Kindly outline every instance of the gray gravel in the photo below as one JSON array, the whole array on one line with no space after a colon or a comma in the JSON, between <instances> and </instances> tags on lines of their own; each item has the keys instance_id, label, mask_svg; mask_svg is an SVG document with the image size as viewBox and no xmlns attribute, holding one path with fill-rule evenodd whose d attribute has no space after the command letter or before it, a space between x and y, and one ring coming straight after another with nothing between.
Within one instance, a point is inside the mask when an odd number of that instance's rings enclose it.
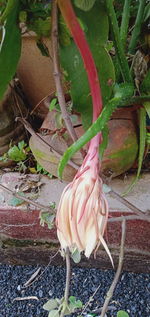
<instances>
[{"instance_id":1,"label":"gray gravel","mask_svg":"<svg viewBox=\"0 0 150 317\"><path fill-rule=\"evenodd\" d=\"M65 283L65 267L58 267L50 266L42 277L37 280L33 285L23 290L22 286L38 268L34 266L18 266L0 265L0 317L47 317L47 312L43 310L42 306L48 299L57 297L61 298L63 295L63 291ZM150 274L136 274L124 272L121 277L114 294L113 298L110 303L110 309L106 316L111 317L116 317L118 309L125 310L129 313L130 317L150 317ZM94 268L88 269L78 268L74 268L73 271L71 287L71 294L86 303L100 283L101 285L90 306L88 312L101 307L103 305L104 297L108 289L114 276L114 271L102 271ZM13 301L14 298L19 297L23 297L26 296L37 296L39 300Z\"/></svg>"}]
</instances>

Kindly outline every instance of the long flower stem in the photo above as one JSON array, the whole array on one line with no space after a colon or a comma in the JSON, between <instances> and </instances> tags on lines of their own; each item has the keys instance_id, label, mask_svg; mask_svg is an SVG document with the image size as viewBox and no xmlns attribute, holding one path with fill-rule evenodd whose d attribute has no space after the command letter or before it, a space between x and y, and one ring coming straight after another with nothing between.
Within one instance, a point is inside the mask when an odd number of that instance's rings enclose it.
<instances>
[{"instance_id":1,"label":"long flower stem","mask_svg":"<svg viewBox=\"0 0 150 317\"><path fill-rule=\"evenodd\" d=\"M65 315L65 310L68 304L69 292L70 285L71 271L70 256L69 248L67 246L66 253L66 282L65 291L64 298L64 302L60 316L60 317L64 317Z\"/></svg>"},{"instance_id":2,"label":"long flower stem","mask_svg":"<svg viewBox=\"0 0 150 317\"><path fill-rule=\"evenodd\" d=\"M113 36L116 49L116 52L120 66L121 71L124 81L129 82L133 81L132 80L131 75L129 69L128 63L125 55L124 52L120 37L118 24L112 0L106 0L106 5L107 11L112 29Z\"/></svg>"},{"instance_id":3,"label":"long flower stem","mask_svg":"<svg viewBox=\"0 0 150 317\"><path fill-rule=\"evenodd\" d=\"M72 33L73 38L79 50L83 60L87 74L90 87L93 105L93 121L95 121L98 117L102 110L102 97L101 92L98 75L94 60L87 42L83 31L77 19L75 14L70 0L58 0L58 5L71 33Z\"/></svg>"},{"instance_id":4,"label":"long flower stem","mask_svg":"<svg viewBox=\"0 0 150 317\"><path fill-rule=\"evenodd\" d=\"M136 47L140 33L141 29L141 25L143 20L143 16L146 2L146 0L140 0L137 16L135 23L135 24L132 34L129 46L129 52L130 54L134 54L135 52Z\"/></svg>"},{"instance_id":5,"label":"long flower stem","mask_svg":"<svg viewBox=\"0 0 150 317\"><path fill-rule=\"evenodd\" d=\"M126 43L128 31L129 22L130 14L130 8L131 0L125 0L124 5L122 18L120 30L120 36L123 48L125 49L126 47Z\"/></svg>"}]
</instances>

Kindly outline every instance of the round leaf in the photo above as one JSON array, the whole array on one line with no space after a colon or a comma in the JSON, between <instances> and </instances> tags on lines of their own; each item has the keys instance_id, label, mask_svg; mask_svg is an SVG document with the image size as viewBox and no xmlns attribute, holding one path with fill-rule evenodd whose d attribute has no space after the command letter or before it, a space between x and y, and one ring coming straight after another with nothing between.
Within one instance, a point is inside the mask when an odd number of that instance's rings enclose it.
<instances>
[{"instance_id":1,"label":"round leaf","mask_svg":"<svg viewBox=\"0 0 150 317\"><path fill-rule=\"evenodd\" d=\"M129 317L128 313L122 310L120 310L119 312L118 310L117 317Z\"/></svg>"}]
</instances>

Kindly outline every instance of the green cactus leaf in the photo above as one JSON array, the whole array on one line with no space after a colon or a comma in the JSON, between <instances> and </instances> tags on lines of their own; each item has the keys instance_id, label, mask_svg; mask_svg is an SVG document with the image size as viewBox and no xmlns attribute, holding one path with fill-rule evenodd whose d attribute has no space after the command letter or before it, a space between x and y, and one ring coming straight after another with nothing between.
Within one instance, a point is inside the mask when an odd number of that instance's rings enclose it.
<instances>
[{"instance_id":1,"label":"green cactus leaf","mask_svg":"<svg viewBox=\"0 0 150 317\"><path fill-rule=\"evenodd\" d=\"M109 30L108 19L104 6L103 6L98 0L90 11L86 12L82 11L75 7L76 14L78 18L82 23L84 27L86 37L93 55L98 72L100 80L102 92L103 100L104 103L108 101L111 95L112 91L112 86L115 79L115 75L114 68L112 61L105 47L108 39L108 34ZM85 130L91 125L92 115L92 103L91 99L89 86L85 69L82 59L78 50L72 38L70 38L70 45L66 46L62 45L60 47L60 53L61 65L64 70L66 74L66 79L70 84L71 95L73 102L73 108L77 111L81 113L82 118L82 122L84 126Z\"/></svg>"},{"instance_id":2,"label":"green cactus leaf","mask_svg":"<svg viewBox=\"0 0 150 317\"><path fill-rule=\"evenodd\" d=\"M17 65L20 57L21 51L21 35L20 30L17 24L17 20L19 11L20 4L19 6L20 0L16 0L15 6L8 15L6 21L5 26L3 26L3 31L2 40L0 46L0 100L2 99L5 92L9 83L13 77L16 71Z\"/></svg>"}]
</instances>

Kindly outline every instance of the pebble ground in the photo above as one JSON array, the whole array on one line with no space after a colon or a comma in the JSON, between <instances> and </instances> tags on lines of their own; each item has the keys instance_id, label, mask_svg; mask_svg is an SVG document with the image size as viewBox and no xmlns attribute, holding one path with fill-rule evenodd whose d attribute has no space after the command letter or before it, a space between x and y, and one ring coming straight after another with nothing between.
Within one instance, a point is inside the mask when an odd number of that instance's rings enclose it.
<instances>
[{"instance_id":1,"label":"pebble ground","mask_svg":"<svg viewBox=\"0 0 150 317\"><path fill-rule=\"evenodd\" d=\"M48 313L43 310L42 306L48 299L57 297L62 298L65 282L65 268L63 267L49 266L43 275L31 286L24 289L23 285L38 268L38 266L20 266L0 265L0 317L47 317ZM123 272L121 276L120 281L117 286L113 297L109 305L109 310L107 313L107 317L116 317L118 309L127 311L130 317L150 317L150 274L136 274ZM99 309L103 304L105 295L109 287L114 276L114 272L110 270L108 271L103 271L96 269L74 268L72 272L71 288L70 295L74 295L78 299L82 300L84 304L88 301L89 297L93 295L99 284L100 286L90 305L87 309L85 316L95 309ZM27 296L36 296L38 300L13 301L17 297L24 297ZM45 270L42 266L41 271ZM73 315L78 316L79 314Z\"/></svg>"}]
</instances>

